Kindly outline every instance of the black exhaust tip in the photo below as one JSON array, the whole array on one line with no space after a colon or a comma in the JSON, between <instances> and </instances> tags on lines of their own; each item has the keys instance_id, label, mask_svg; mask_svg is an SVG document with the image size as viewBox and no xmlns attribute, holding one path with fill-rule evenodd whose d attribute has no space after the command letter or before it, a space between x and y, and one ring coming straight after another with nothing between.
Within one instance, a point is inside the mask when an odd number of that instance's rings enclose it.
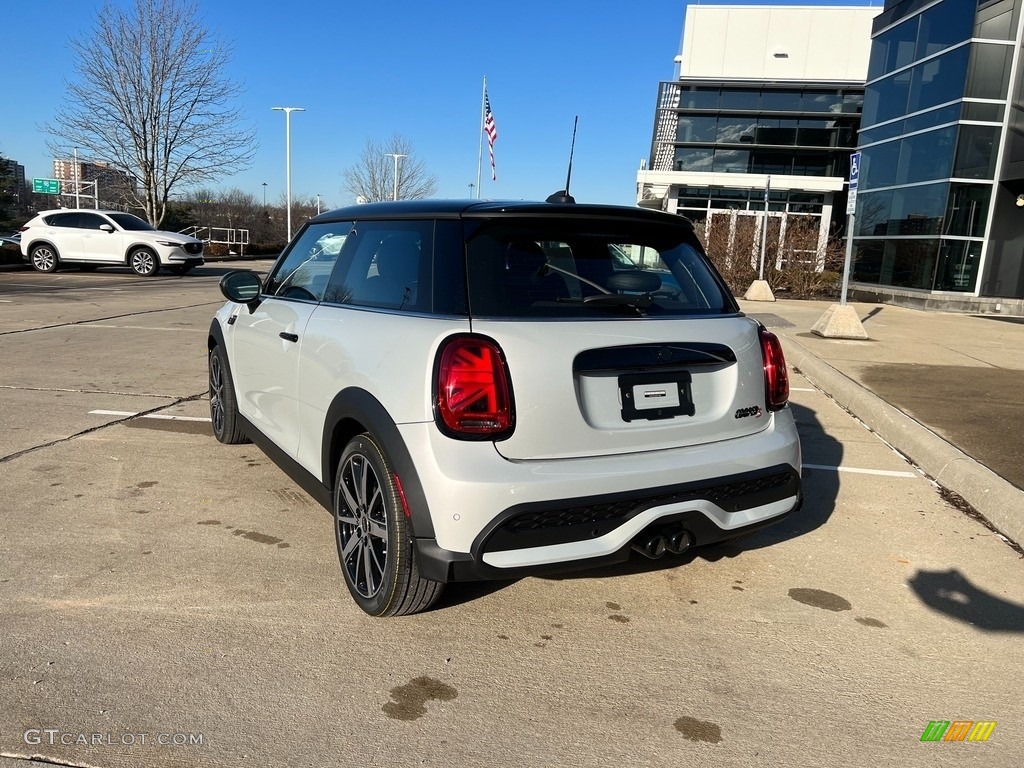
<instances>
[{"instance_id":1,"label":"black exhaust tip","mask_svg":"<svg viewBox=\"0 0 1024 768\"><path fill-rule=\"evenodd\" d=\"M667 540L662 534L654 534L633 543L632 548L638 552L651 559L657 559L663 556L667 549Z\"/></svg>"},{"instance_id":2,"label":"black exhaust tip","mask_svg":"<svg viewBox=\"0 0 1024 768\"><path fill-rule=\"evenodd\" d=\"M689 532L684 529L678 529L672 531L666 538L666 547L669 552L678 555L685 553L694 542L693 536Z\"/></svg>"}]
</instances>

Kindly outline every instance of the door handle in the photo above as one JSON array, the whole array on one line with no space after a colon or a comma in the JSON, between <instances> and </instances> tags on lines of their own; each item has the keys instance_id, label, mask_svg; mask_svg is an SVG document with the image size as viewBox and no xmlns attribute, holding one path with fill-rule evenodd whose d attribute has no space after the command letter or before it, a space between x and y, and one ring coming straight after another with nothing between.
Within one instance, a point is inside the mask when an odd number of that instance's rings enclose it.
<instances>
[{"instance_id":1,"label":"door handle","mask_svg":"<svg viewBox=\"0 0 1024 768\"><path fill-rule=\"evenodd\" d=\"M293 342L297 342L299 338L297 334L290 333L284 332L279 333L279 337L287 341Z\"/></svg>"}]
</instances>

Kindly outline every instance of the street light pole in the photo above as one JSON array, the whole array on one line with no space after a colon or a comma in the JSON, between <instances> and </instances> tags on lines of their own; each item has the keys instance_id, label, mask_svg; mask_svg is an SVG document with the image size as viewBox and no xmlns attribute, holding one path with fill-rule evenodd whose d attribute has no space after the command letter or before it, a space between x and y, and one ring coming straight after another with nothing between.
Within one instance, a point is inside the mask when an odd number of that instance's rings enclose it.
<instances>
[{"instance_id":1,"label":"street light pole","mask_svg":"<svg viewBox=\"0 0 1024 768\"><path fill-rule=\"evenodd\" d=\"M321 195L317 193L317 215L319 215L321 211Z\"/></svg>"},{"instance_id":2,"label":"street light pole","mask_svg":"<svg viewBox=\"0 0 1024 768\"><path fill-rule=\"evenodd\" d=\"M273 107L272 110L285 112L286 118L286 198L287 220L287 239L290 243L292 233L291 230L291 175L290 152L290 116L293 111L305 111L304 108L292 107Z\"/></svg>"},{"instance_id":3,"label":"street light pole","mask_svg":"<svg viewBox=\"0 0 1024 768\"><path fill-rule=\"evenodd\" d=\"M397 200L398 188L398 164L399 158L404 158L408 156L407 154L389 153L385 153L386 155L394 158L394 167L393 200Z\"/></svg>"},{"instance_id":4,"label":"street light pole","mask_svg":"<svg viewBox=\"0 0 1024 768\"><path fill-rule=\"evenodd\" d=\"M267 184L268 183L264 182L262 183L263 189L263 205L266 210L266 200Z\"/></svg>"}]
</instances>

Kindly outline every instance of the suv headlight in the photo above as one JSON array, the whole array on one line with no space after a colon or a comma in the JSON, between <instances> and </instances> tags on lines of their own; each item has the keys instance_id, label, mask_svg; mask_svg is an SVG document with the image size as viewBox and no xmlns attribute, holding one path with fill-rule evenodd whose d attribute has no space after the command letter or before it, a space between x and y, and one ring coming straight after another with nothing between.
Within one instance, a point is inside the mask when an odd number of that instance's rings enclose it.
<instances>
[{"instance_id":1,"label":"suv headlight","mask_svg":"<svg viewBox=\"0 0 1024 768\"><path fill-rule=\"evenodd\" d=\"M176 241L163 240L157 240L156 242L161 245L169 247L180 247L184 244Z\"/></svg>"}]
</instances>

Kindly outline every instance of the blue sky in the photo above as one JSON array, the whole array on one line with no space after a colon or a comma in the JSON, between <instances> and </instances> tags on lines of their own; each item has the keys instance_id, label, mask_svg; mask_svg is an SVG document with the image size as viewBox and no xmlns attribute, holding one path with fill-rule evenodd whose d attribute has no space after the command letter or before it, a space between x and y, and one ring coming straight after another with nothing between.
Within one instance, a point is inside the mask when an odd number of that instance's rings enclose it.
<instances>
[{"instance_id":1,"label":"blue sky","mask_svg":"<svg viewBox=\"0 0 1024 768\"><path fill-rule=\"evenodd\" d=\"M342 189L344 169L355 163L367 137L384 141L396 130L410 139L429 170L437 176L439 197L467 197L476 178L482 77L487 76L489 96L500 136L495 146L498 180L492 183L484 146L483 197L539 200L564 185L574 115L580 115L571 190L579 201L633 204L638 163L648 156L658 82L672 78L687 3L676 0L520 0L502 3L459 0L431 3L409 1L344 3L337 0L305 0L299 3L259 0L200 0L200 11L209 28L235 46L228 76L244 85L240 106L257 133L258 148L252 169L219 180L218 188L238 187L261 198L266 181L268 202L283 195L285 184L285 130L283 113L271 111L272 106L303 106L307 111L292 114L292 193L321 196L332 207L352 202ZM9 98L0 117L0 152L24 165L28 177L51 177L52 164L40 126L52 120L73 72L67 39L87 34L102 3L98 0L52 0L17 3L7 0L1 17L19 42Z\"/></svg>"}]
</instances>

